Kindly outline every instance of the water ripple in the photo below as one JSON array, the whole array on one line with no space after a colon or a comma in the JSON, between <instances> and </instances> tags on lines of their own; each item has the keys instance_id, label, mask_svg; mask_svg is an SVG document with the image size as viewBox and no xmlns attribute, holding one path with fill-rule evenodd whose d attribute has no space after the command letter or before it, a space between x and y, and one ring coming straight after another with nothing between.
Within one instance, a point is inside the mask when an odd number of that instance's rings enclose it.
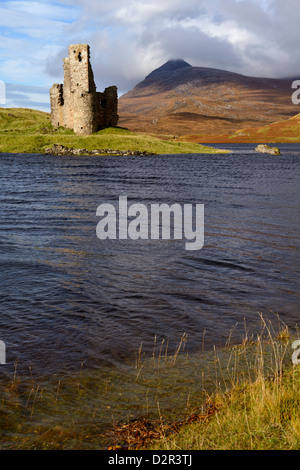
<instances>
[{"instance_id":1,"label":"water ripple","mask_svg":"<svg viewBox=\"0 0 300 470\"><path fill-rule=\"evenodd\" d=\"M299 317L299 170L300 146L285 145L279 158L258 155L245 146L236 146L232 155L205 155L107 158L91 157L50 157L42 155L23 155L1 154L0 191L1 210L0 270L0 338L6 342L9 365L17 360L22 364L34 366L39 372L52 372L62 368L77 369L83 361L87 365L124 362L135 353L142 341L144 351L151 353L154 339L168 338L171 348L185 331L188 335L190 349L202 348L203 334L208 345L220 342L237 322L244 326L244 318L254 329L259 323L258 311L268 314L275 312L291 327L295 327ZM202 250L195 252L185 251L183 240L109 240L100 242L96 236L96 207L103 202L117 204L119 195L127 195L129 203L201 203L205 205L205 244Z\"/></svg>"}]
</instances>

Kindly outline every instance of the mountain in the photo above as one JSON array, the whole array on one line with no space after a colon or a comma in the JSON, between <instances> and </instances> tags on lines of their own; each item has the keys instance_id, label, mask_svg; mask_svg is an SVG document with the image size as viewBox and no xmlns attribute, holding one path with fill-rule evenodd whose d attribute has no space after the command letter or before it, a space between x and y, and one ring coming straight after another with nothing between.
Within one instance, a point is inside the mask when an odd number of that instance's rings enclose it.
<instances>
[{"instance_id":1,"label":"mountain","mask_svg":"<svg viewBox=\"0 0 300 470\"><path fill-rule=\"evenodd\" d=\"M284 120L294 115L297 109L291 100L292 93L291 80L250 77L223 70L192 66L183 60L171 60L152 72L141 82L119 99L119 125L134 131L180 136L195 134L205 136L220 134L230 135L238 129L248 127L259 127L277 121Z\"/></svg>"}]
</instances>

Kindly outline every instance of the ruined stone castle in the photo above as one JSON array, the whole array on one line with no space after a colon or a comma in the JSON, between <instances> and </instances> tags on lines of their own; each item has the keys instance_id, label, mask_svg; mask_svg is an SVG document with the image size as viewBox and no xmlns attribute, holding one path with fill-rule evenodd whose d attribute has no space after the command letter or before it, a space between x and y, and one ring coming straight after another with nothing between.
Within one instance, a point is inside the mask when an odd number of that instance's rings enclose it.
<instances>
[{"instance_id":1,"label":"ruined stone castle","mask_svg":"<svg viewBox=\"0 0 300 470\"><path fill-rule=\"evenodd\" d=\"M86 135L95 132L104 127L116 127L118 120L118 105L117 86L111 86L106 88L104 92L97 92L92 69L90 62L90 49L87 44L69 45L69 57L64 59L64 84L53 84L50 90L51 114L52 125L56 128L61 126L67 128L74 129L75 133Z\"/></svg>"}]
</instances>

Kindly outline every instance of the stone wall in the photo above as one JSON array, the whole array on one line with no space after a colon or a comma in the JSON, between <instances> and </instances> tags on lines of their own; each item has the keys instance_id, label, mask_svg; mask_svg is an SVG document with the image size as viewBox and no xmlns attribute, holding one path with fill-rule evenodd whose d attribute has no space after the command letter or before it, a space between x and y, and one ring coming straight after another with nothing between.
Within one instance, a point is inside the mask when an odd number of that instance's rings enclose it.
<instances>
[{"instance_id":1,"label":"stone wall","mask_svg":"<svg viewBox=\"0 0 300 470\"><path fill-rule=\"evenodd\" d=\"M60 126L72 129L78 134L86 135L95 132L104 127L116 127L118 120L118 103L117 86L112 86L107 88L101 93L97 92L92 69L90 62L90 49L87 44L69 45L69 57L64 60L64 84L54 84L50 90L51 113L52 125L56 128Z\"/></svg>"},{"instance_id":2,"label":"stone wall","mask_svg":"<svg viewBox=\"0 0 300 470\"><path fill-rule=\"evenodd\" d=\"M117 86L111 86L105 89L104 93L101 94L100 101L102 118L104 123L106 127L115 127L118 121L117 104L118 99L117 92Z\"/></svg>"},{"instance_id":3,"label":"stone wall","mask_svg":"<svg viewBox=\"0 0 300 470\"><path fill-rule=\"evenodd\" d=\"M52 125L55 127L63 126L64 124L64 106L63 89L63 85L61 84L55 84L51 87L50 92L50 97L51 113Z\"/></svg>"}]
</instances>

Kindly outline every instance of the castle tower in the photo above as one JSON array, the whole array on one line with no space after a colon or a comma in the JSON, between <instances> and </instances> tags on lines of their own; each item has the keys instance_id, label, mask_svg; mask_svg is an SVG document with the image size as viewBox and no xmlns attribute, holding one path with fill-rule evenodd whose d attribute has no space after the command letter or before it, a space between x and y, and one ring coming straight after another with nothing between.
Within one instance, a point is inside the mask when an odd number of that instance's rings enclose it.
<instances>
[{"instance_id":1,"label":"castle tower","mask_svg":"<svg viewBox=\"0 0 300 470\"><path fill-rule=\"evenodd\" d=\"M71 45L69 48L69 53L70 83L71 98L73 102L73 116L74 122L73 127L76 134L90 134L98 130L96 96L96 86L95 86L93 74L89 59L90 57L90 50L88 45Z\"/></svg>"},{"instance_id":2,"label":"castle tower","mask_svg":"<svg viewBox=\"0 0 300 470\"><path fill-rule=\"evenodd\" d=\"M57 127L61 126L73 129L78 134L85 135L93 133L103 127L116 127L118 120L117 107L118 103L117 90L115 86L109 87L102 93L97 93L92 68L90 62L90 47L86 44L69 45L69 57L64 60L64 85L60 85L54 84L50 90L52 126Z\"/></svg>"}]
</instances>

